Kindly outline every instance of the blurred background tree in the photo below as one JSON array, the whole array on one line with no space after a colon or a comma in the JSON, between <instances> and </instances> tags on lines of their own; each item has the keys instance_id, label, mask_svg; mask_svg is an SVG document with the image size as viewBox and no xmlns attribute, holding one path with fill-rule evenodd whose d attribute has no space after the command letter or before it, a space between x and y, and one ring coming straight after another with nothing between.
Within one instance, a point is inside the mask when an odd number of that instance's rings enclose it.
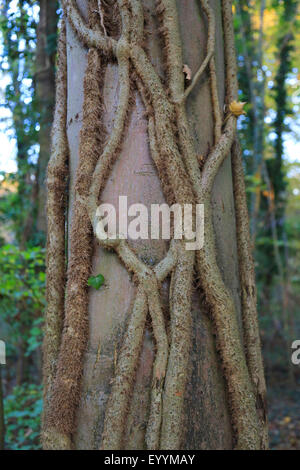
<instances>
[{"instance_id":1,"label":"blurred background tree","mask_svg":"<svg viewBox=\"0 0 300 470\"><path fill-rule=\"evenodd\" d=\"M15 142L17 171L12 173L3 173L1 178L0 203L0 217L2 225L0 244L0 323L1 339L7 339L7 364L4 371L3 383L5 398L4 402L6 425L6 447L14 449L39 448L39 425L41 410L41 349L43 312L45 304L45 252L46 218L45 213L46 191L45 179L50 150L50 138L55 92L55 73L57 26L59 15L58 2L45 0L35 1L14 1L6 0L1 2L0 23L2 49L0 60L2 75L6 77L7 84L2 93L1 105L10 111L8 119L4 123Z\"/></svg>"},{"instance_id":2,"label":"blurred background tree","mask_svg":"<svg viewBox=\"0 0 300 470\"><path fill-rule=\"evenodd\" d=\"M248 102L248 114L240 123L241 130L240 134L244 155L252 233L256 265L257 280L259 289L259 308L264 342L265 360L268 375L276 377L276 372L283 372L291 383L295 380L294 369L289 359L291 339L300 331L295 330L297 323L291 304L293 298L297 297L299 288L292 273L291 261L296 255L294 241L300 235L294 230L291 234L291 220L296 214L287 213L287 207L297 192L296 188L291 189L291 174L295 166L288 161L285 142L294 138L293 134L297 125L297 117L299 98L295 92L298 85L299 68L297 50L299 43L299 35L298 0L251 1L243 1L235 2L237 12L235 19L237 49L239 54L239 78L241 99Z\"/></svg>"},{"instance_id":3,"label":"blurred background tree","mask_svg":"<svg viewBox=\"0 0 300 470\"><path fill-rule=\"evenodd\" d=\"M300 448L300 414L296 404L297 388L300 377L298 368L291 363L291 342L300 336L300 156L295 154L299 137L300 69L299 0L237 0L233 2L240 89L240 100L247 102L247 114L239 119L239 132L243 153L259 297L259 311L270 404L271 448ZM60 13L58 1L1 0L0 5L0 68L1 103L0 126L15 143L16 172L2 172L0 192L0 338L7 341L7 366L2 368L2 379L6 425L5 447L12 449L39 449L39 418L41 410L41 350L45 276L44 272L46 228L45 209L46 192L44 179L50 150L50 133L54 102L56 46L58 23ZM0 449L3 430L0 423ZM3 163L8 156L2 152Z\"/></svg>"}]
</instances>

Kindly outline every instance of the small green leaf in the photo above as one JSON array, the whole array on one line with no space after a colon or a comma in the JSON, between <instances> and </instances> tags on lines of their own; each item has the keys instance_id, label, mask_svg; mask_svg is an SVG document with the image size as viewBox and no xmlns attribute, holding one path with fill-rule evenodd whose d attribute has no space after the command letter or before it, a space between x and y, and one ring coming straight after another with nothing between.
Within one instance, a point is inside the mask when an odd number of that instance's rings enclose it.
<instances>
[{"instance_id":1,"label":"small green leaf","mask_svg":"<svg viewBox=\"0 0 300 470\"><path fill-rule=\"evenodd\" d=\"M98 276L91 276L88 280L87 284L92 287L98 290L104 284L105 280L104 276L101 274L96 275Z\"/></svg>"}]
</instances>

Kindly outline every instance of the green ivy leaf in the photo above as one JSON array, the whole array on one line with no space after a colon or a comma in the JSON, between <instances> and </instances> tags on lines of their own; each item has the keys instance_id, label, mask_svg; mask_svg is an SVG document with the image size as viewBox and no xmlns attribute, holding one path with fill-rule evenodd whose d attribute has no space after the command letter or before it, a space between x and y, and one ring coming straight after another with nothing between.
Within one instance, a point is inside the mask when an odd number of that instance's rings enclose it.
<instances>
[{"instance_id":1,"label":"green ivy leaf","mask_svg":"<svg viewBox=\"0 0 300 470\"><path fill-rule=\"evenodd\" d=\"M96 275L98 276L91 276L88 280L87 284L89 284L87 285L96 289L96 290L100 289L103 284L104 284L105 280L104 276L101 274Z\"/></svg>"}]
</instances>

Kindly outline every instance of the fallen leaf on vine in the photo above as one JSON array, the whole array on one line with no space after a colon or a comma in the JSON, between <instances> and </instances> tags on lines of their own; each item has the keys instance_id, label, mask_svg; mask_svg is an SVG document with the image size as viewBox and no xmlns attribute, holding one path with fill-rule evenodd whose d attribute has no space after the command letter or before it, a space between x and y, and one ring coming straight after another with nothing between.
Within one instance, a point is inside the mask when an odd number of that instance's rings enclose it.
<instances>
[{"instance_id":1,"label":"fallen leaf on vine","mask_svg":"<svg viewBox=\"0 0 300 470\"><path fill-rule=\"evenodd\" d=\"M192 72L188 65L184 64L183 69L183 73L184 73L187 80L191 80L192 76Z\"/></svg>"}]
</instances>

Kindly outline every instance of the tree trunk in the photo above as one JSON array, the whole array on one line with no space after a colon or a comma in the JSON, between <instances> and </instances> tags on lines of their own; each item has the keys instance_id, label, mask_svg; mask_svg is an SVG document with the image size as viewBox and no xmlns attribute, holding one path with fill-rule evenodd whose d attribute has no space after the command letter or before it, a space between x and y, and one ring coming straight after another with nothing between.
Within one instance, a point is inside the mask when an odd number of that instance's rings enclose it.
<instances>
[{"instance_id":1,"label":"tree trunk","mask_svg":"<svg viewBox=\"0 0 300 470\"><path fill-rule=\"evenodd\" d=\"M45 181L46 175L46 170L50 155L51 137L51 124L53 117L53 112L55 101L55 59L56 53L57 17L58 2L54 1L40 0L40 10L39 23L37 29L36 71L36 94L38 106L40 113L39 147L40 146L38 165L38 210L37 223L38 229L46 234L46 185Z\"/></svg>"},{"instance_id":2,"label":"tree trunk","mask_svg":"<svg viewBox=\"0 0 300 470\"><path fill-rule=\"evenodd\" d=\"M179 247L180 263L172 270L171 283L167 277L159 291L169 344L166 379L162 378L162 392L151 376L157 372L157 359L163 339L162 331L157 332L158 316L154 317L155 285L147 291L147 283L134 283L130 270L139 280L140 270L127 269L125 249L116 247L119 256L92 240L92 253L77 240L92 228L85 224L84 200L95 179L90 183L87 163L83 164L84 155L90 151L90 166L95 147L101 147L101 135L95 140L94 127L100 108L96 106L98 82L91 75L101 76L101 133L107 135L104 145L118 123L118 104L127 91L121 78L126 76L126 63L121 52L117 52L118 64L98 57L80 21L80 26L68 7L73 2L63 2L67 13L67 67L68 71L67 128L70 180L69 188L68 231L69 261L64 326L60 352L51 356L56 365L51 391L46 393L47 404L44 422L44 448L109 449L181 448L197 449L266 448L265 420L258 415L265 405L257 402L264 385L262 366L251 369L251 361L261 361L253 298L240 285L243 273L238 257L235 211L241 206L234 201L230 151L235 130L236 116L230 113L223 117L223 108L234 100L235 71L229 76L231 64L235 62L231 33L231 2L209 1L184 0L176 1L133 0L129 2L117 2L123 15L123 38L126 44L126 15L128 11L135 34L131 37L131 103L120 145L117 145L117 158L101 191L101 201L118 207L118 196L128 195L128 206L138 202L150 209L151 204L174 200L205 202L207 221L212 213L214 237L207 228L204 242L208 247L197 257L192 294L190 282L195 257ZM169 159L169 149L164 147L170 128L161 129L164 119L158 120L160 103L146 72L153 78L152 63L155 70L155 80L167 87L168 101L161 91L162 114L174 105L177 129L175 133L179 141L179 163L186 153L186 170L176 165L177 143ZM167 255L168 247L165 241L139 240L129 242L137 257L147 266L155 267ZM104 5L110 2L95 2L94 10L102 6L101 15L87 13L87 2L81 0L76 3L90 28L100 19L103 35L115 33L110 13ZM244 342L248 341L241 308L247 309L243 291L252 307L249 332L254 324L256 353L244 353ZM74 289L81 289L79 279L104 274L105 285L99 290L80 291L75 304ZM67 370L67 355L81 347L84 341L82 371ZM144 332L141 348L137 345L139 359L130 383L129 364L140 329ZM68 392L76 404L63 415L70 424L57 424L57 415ZM198 65L205 62L210 45L215 38L214 56L208 56L206 69L196 83ZM179 185L167 170L174 162L178 171L188 172ZM158 146L167 162L163 169L156 154L151 122L155 127ZM86 337L77 341L71 333L77 321L77 327L87 328ZM176 103L181 87L186 96L187 124L184 107ZM144 22L138 23L141 3L145 20L145 44L140 32ZM73 321L84 304L87 308L87 319ZM147 309L142 315L140 305L147 296L150 313L146 322ZM189 311L181 317L180 302L192 302ZM67 383L82 375L78 386L70 392ZM46 329L45 356L47 360L50 327ZM73 262L75 251L82 260L81 268ZM207 169L214 156L219 161L213 170ZM204 191L206 174L210 189L208 196ZM192 80L184 79L183 65L191 76ZM181 44L176 41L181 33L183 62L180 62ZM225 101L225 68L227 67L227 97ZM144 48L150 61L144 60L140 45ZM122 433L113 425L116 416L119 422ZM238 368L233 364L235 355L241 359ZM229 328L221 323L223 314L228 320ZM88 267L91 255L91 271L82 267L85 262ZM259 380L251 373L255 369L261 375ZM141 323L132 324L138 313ZM83 178L88 182L88 188L83 188ZM47 272L53 272L50 259ZM90 44L89 52L81 43ZM92 189L87 204L90 209ZM223 158L217 155L222 146ZM247 417L243 429L243 412ZM49 284L47 292L55 292ZM53 214L50 199L49 214ZM239 255L245 245L242 240ZM189 164L195 169L189 173Z\"/></svg>"}]
</instances>

